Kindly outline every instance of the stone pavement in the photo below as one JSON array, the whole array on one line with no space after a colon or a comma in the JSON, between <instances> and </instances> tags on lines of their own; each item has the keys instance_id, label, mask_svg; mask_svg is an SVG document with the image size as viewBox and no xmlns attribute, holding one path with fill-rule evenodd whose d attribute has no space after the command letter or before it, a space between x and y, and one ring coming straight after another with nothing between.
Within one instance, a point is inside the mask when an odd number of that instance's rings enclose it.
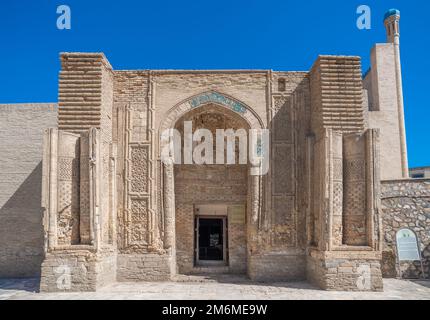
<instances>
[{"instance_id":1,"label":"stone pavement","mask_svg":"<svg viewBox=\"0 0 430 320\"><path fill-rule=\"evenodd\" d=\"M329 292L321 290L305 282L273 283L256 283L239 276L218 276L214 277L200 276L181 276L173 282L114 283L96 292L62 293L38 293L38 279L0 279L0 300L20 300L24 299L39 300L45 300L58 299L62 300L85 299L107 300L114 299L124 300L129 299L146 299L154 300L169 299L190 300L213 299L237 300L260 299L305 300L309 299L322 300L430 300L430 281L405 281L393 279L384 279L385 292L375 293L353 292Z\"/></svg>"}]
</instances>

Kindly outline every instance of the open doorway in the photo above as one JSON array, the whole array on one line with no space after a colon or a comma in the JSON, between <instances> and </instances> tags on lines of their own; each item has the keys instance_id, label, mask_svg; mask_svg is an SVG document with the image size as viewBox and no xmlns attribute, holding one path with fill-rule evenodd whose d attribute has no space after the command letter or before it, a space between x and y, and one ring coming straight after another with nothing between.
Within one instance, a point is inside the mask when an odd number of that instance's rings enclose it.
<instances>
[{"instance_id":1,"label":"open doorway","mask_svg":"<svg viewBox=\"0 0 430 320\"><path fill-rule=\"evenodd\" d=\"M227 221L226 217L212 217L198 216L195 221L196 227L196 232L195 234L196 238L195 242L196 246L196 265L227 265L227 234L226 229L227 225Z\"/></svg>"}]
</instances>

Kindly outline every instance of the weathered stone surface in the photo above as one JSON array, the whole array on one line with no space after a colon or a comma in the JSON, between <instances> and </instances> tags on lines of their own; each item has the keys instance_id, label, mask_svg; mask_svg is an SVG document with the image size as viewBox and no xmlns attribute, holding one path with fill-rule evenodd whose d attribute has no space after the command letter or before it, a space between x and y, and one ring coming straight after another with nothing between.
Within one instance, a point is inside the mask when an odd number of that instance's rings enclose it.
<instances>
[{"instance_id":1,"label":"weathered stone surface","mask_svg":"<svg viewBox=\"0 0 430 320\"><path fill-rule=\"evenodd\" d=\"M384 238L382 268L384 277L395 277L400 276L400 271L405 278L418 278L423 277L421 269L421 264L418 262L401 262L401 271L398 270L396 244L396 233L401 229L406 228L412 230L417 236L419 240L425 275L424 278L430 278L430 215L427 210L430 206L430 180L401 180L397 181L384 181L382 184L382 211Z\"/></svg>"}]
</instances>

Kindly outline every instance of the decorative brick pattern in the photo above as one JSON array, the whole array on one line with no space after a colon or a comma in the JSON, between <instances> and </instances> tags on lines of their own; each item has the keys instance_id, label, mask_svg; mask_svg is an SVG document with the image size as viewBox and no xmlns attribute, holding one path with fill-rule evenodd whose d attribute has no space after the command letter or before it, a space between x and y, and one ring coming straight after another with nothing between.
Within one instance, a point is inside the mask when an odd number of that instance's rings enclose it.
<instances>
[{"instance_id":1,"label":"decorative brick pattern","mask_svg":"<svg viewBox=\"0 0 430 320\"><path fill-rule=\"evenodd\" d=\"M368 199L367 192L367 187L369 183L367 180L365 154L365 136L352 134L344 136L344 214L343 218L344 234L344 243L348 245L364 246L367 245L367 203Z\"/></svg>"},{"instance_id":2,"label":"decorative brick pattern","mask_svg":"<svg viewBox=\"0 0 430 320\"><path fill-rule=\"evenodd\" d=\"M145 199L132 199L131 204L130 220L129 223L130 231L129 238L130 236L129 245L148 245L148 225L149 221L148 206L148 201Z\"/></svg>"},{"instance_id":3,"label":"decorative brick pattern","mask_svg":"<svg viewBox=\"0 0 430 320\"><path fill-rule=\"evenodd\" d=\"M80 149L79 136L67 133L59 133L59 140L60 150L57 163L58 177L58 207L57 222L58 226L57 233L59 245L64 245L79 244L80 240L79 222L80 212L80 202L79 198L80 192Z\"/></svg>"},{"instance_id":4,"label":"decorative brick pattern","mask_svg":"<svg viewBox=\"0 0 430 320\"><path fill-rule=\"evenodd\" d=\"M131 150L131 192L140 193L147 193L148 191L148 147L132 147Z\"/></svg>"}]
</instances>

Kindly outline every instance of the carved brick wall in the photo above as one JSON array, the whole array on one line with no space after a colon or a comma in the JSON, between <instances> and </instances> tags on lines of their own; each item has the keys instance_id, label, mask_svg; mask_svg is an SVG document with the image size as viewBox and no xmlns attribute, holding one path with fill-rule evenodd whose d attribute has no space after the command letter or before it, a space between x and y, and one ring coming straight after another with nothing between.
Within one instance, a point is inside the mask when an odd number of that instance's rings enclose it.
<instances>
[{"instance_id":1,"label":"carved brick wall","mask_svg":"<svg viewBox=\"0 0 430 320\"><path fill-rule=\"evenodd\" d=\"M310 113L309 86L308 78L306 73L292 72L272 72L271 77L272 100L268 115L270 120L269 125L271 132L271 154L269 198L267 200L270 225L270 238L271 246L268 250L282 251L297 247L304 247L306 242L306 205L308 192L306 188L306 136L309 132L309 117Z\"/></svg>"},{"instance_id":2,"label":"carved brick wall","mask_svg":"<svg viewBox=\"0 0 430 320\"><path fill-rule=\"evenodd\" d=\"M130 147L130 170L128 203L128 214L125 221L126 229L127 245L139 249L146 248L149 244L150 240L149 236L151 228L150 221L149 200L147 195L148 191L148 169L149 165L148 152L148 146L140 147L132 146L134 147Z\"/></svg>"},{"instance_id":3,"label":"carved brick wall","mask_svg":"<svg viewBox=\"0 0 430 320\"><path fill-rule=\"evenodd\" d=\"M367 208L366 151L366 142L365 135L360 135L353 134L344 136L344 243L348 245L367 245L367 228L366 224Z\"/></svg>"},{"instance_id":4,"label":"carved brick wall","mask_svg":"<svg viewBox=\"0 0 430 320\"><path fill-rule=\"evenodd\" d=\"M341 246L343 243L343 183L343 138L341 133L337 132L333 132L332 137L332 146L330 163L331 169L332 189L332 197L331 195L332 203L333 216L332 225L332 244L336 246Z\"/></svg>"},{"instance_id":5,"label":"carved brick wall","mask_svg":"<svg viewBox=\"0 0 430 320\"><path fill-rule=\"evenodd\" d=\"M139 245L147 246L149 241L149 232L148 228L149 224L148 199L131 198L131 207L129 215L128 224L130 228L128 232L128 244L131 246L141 246Z\"/></svg>"},{"instance_id":6,"label":"carved brick wall","mask_svg":"<svg viewBox=\"0 0 430 320\"><path fill-rule=\"evenodd\" d=\"M57 227L58 245L65 245L79 244L80 240L79 227L80 204L79 197L79 193L80 150L79 135L63 132L59 132L58 143L58 162L57 166L58 172L58 208Z\"/></svg>"},{"instance_id":7,"label":"carved brick wall","mask_svg":"<svg viewBox=\"0 0 430 320\"><path fill-rule=\"evenodd\" d=\"M271 127L271 182L271 199L272 207L271 228L273 228L272 245L279 248L292 247L296 247L296 212L296 179L295 174L296 168L295 129L295 112L291 96L275 96L273 100Z\"/></svg>"},{"instance_id":8,"label":"carved brick wall","mask_svg":"<svg viewBox=\"0 0 430 320\"><path fill-rule=\"evenodd\" d=\"M156 183L159 183L159 179L155 179L156 166L155 168L153 114L149 71L116 71L114 78L114 142L118 143L118 164L117 168L118 184L118 244L121 251L126 252L138 252L142 253L161 249L159 241L162 233L162 217L158 214L157 205L158 197L156 193ZM122 186L124 179L126 184ZM125 172L125 177L121 174Z\"/></svg>"},{"instance_id":9,"label":"carved brick wall","mask_svg":"<svg viewBox=\"0 0 430 320\"><path fill-rule=\"evenodd\" d=\"M89 132L81 133L80 144L80 198L79 196L80 204L80 226L81 244L91 244L90 231L90 225L91 221L90 216L90 180L89 182L90 177L89 170L90 170L89 137Z\"/></svg>"},{"instance_id":10,"label":"carved brick wall","mask_svg":"<svg viewBox=\"0 0 430 320\"><path fill-rule=\"evenodd\" d=\"M149 176L148 167L149 167L148 160L149 155L148 153L149 149L146 145L145 147L132 147L131 150L131 178L130 176L131 181L130 185L131 185L130 191L134 193L148 193L148 174Z\"/></svg>"},{"instance_id":11,"label":"carved brick wall","mask_svg":"<svg viewBox=\"0 0 430 320\"><path fill-rule=\"evenodd\" d=\"M99 204L101 240L107 244L113 227L112 216L113 209L110 204L110 185L111 181L110 168L110 159L116 147L112 145L113 135L113 75L111 66L102 53L61 53L61 68L59 84L59 100L58 127L61 132L69 132L82 135L81 141L82 153L77 156L78 167L77 176L82 176L82 180L76 186L79 195L77 199L78 207L82 208L82 219L75 228L79 229L82 225L82 238L79 242L86 244L90 243L89 184L89 158L95 155L88 155L88 132L90 128L100 129L100 157L99 161L100 167L99 176L105 177L99 181Z\"/></svg>"}]
</instances>

